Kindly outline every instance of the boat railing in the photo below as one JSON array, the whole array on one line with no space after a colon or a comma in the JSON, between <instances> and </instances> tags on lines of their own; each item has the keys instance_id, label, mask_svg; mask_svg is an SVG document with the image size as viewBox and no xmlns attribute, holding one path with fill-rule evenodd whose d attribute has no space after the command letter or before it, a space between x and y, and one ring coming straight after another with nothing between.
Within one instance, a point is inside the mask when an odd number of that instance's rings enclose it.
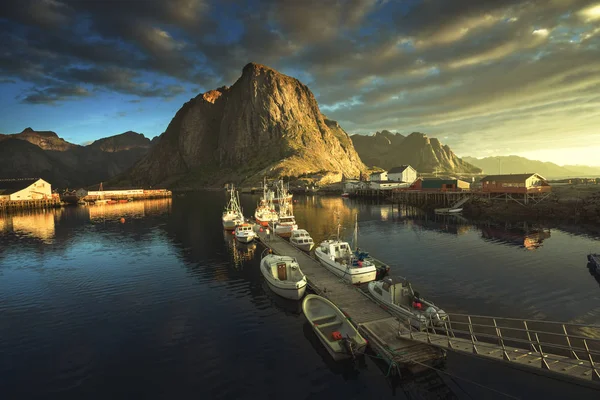
<instances>
[{"instance_id":1,"label":"boat railing","mask_svg":"<svg viewBox=\"0 0 600 400\"><path fill-rule=\"evenodd\" d=\"M467 350L475 354L487 356L500 352L504 361L524 363L523 356L530 363L539 362L542 369L564 373L576 367L586 367L593 380L600 380L600 329L600 325L589 325L538 320L533 320L461 314L445 314L441 316L434 313L429 315L426 330L426 341L432 345L444 341L444 347L465 349L465 343L470 343ZM413 328L410 316L408 322L408 335L412 340L420 330Z\"/></svg>"}]
</instances>

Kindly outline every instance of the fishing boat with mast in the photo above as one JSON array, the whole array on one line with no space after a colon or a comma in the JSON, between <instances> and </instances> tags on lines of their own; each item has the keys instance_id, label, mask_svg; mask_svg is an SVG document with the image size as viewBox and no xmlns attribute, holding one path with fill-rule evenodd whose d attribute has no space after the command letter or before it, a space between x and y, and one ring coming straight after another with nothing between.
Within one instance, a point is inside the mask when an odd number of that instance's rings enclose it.
<instances>
[{"instance_id":1,"label":"fishing boat with mast","mask_svg":"<svg viewBox=\"0 0 600 400\"><path fill-rule=\"evenodd\" d=\"M358 247L358 212L355 216L354 232L353 234L352 247L354 250L354 256L360 261L368 261L376 267L377 271L377 275L376 279L378 280L384 277L388 274L390 270L390 266L383 262L369 255L369 253L362 250Z\"/></svg>"},{"instance_id":2,"label":"fishing boat with mast","mask_svg":"<svg viewBox=\"0 0 600 400\"><path fill-rule=\"evenodd\" d=\"M241 207L239 203L239 197L238 193L235 189L233 184L226 189L229 191L230 197L222 216L222 220L223 226L225 230L235 230L236 227L244 222L244 218Z\"/></svg>"},{"instance_id":3,"label":"fishing boat with mast","mask_svg":"<svg viewBox=\"0 0 600 400\"><path fill-rule=\"evenodd\" d=\"M279 218L277 212L273 203L273 192L267 188L266 178L263 184L263 195L258 204L254 215L256 222L262 226L266 227L270 224L272 225L277 222Z\"/></svg>"},{"instance_id":4,"label":"fishing boat with mast","mask_svg":"<svg viewBox=\"0 0 600 400\"><path fill-rule=\"evenodd\" d=\"M339 234L341 226L338 220L337 235L336 239L328 239L323 241L314 251L316 257L323 266L336 275L351 284L357 284L369 282L375 280L377 275L377 268L372 262L366 259L360 260L351 249L350 244L340 239Z\"/></svg>"},{"instance_id":5,"label":"fishing boat with mast","mask_svg":"<svg viewBox=\"0 0 600 400\"><path fill-rule=\"evenodd\" d=\"M292 232L293 231L299 229L293 214L293 207L291 202L291 196L290 198L282 180L280 180L277 185L277 196L280 200L278 204L278 220L274 226L274 232L278 235L284 237L290 237ZM285 200L289 198L290 200Z\"/></svg>"}]
</instances>

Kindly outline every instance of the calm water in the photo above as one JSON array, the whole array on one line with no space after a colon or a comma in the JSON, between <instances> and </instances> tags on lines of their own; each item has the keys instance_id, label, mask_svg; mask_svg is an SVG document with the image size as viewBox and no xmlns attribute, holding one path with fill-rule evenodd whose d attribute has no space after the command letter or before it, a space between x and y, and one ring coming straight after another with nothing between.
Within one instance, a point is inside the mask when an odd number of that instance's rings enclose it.
<instances>
[{"instance_id":1,"label":"calm water","mask_svg":"<svg viewBox=\"0 0 600 400\"><path fill-rule=\"evenodd\" d=\"M225 202L224 192L207 192L174 198L109 206L73 207L59 210L0 215L0 392L3 399L54 398L198 398L202 399L273 398L299 399L312 398L412 398L505 398L498 390L518 398L595 398L591 390L467 357L449 354L443 373L433 371L389 383L384 376L388 368L368 358L356 366L333 363L302 316L300 304L282 299L270 292L258 270L262 245L240 245L221 229L220 214ZM295 212L300 226L309 230L316 241L334 234L333 210L339 214L347 239L351 237L354 215L359 212L360 246L392 265L393 274L408 277L421 294L450 312L557 320L600 325L600 280L587 270L585 254L600 249L599 239L536 226L501 226L470 222L461 218L425 216L414 210L330 197L296 196ZM252 213L259 196L242 195L241 202L248 216Z\"/></svg>"}]
</instances>

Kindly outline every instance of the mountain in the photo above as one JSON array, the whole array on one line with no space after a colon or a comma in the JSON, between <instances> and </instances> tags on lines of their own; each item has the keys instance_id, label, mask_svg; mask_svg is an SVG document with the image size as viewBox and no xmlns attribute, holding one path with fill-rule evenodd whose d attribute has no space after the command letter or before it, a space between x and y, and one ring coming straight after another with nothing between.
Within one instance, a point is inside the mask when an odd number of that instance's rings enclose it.
<instances>
[{"instance_id":1,"label":"mountain","mask_svg":"<svg viewBox=\"0 0 600 400\"><path fill-rule=\"evenodd\" d=\"M478 173L481 169L457 157L447 145L442 145L438 139L427 137L424 133L414 132L407 136L396 133L392 133L385 130L370 136L354 134L350 137L360 157L366 165L380 167L388 170L396 166L407 164L412 165L419 173L427 173L437 171L444 171L458 173Z\"/></svg>"},{"instance_id":2,"label":"mountain","mask_svg":"<svg viewBox=\"0 0 600 400\"><path fill-rule=\"evenodd\" d=\"M531 160L518 156L512 155L510 156L487 157L481 159L470 157L463 157L464 160L483 169L484 173L489 174L499 174L524 173L535 172L547 178L574 176L579 176L600 175L600 167L592 167L575 165L571 166L566 165L562 166L549 162L544 162L535 160Z\"/></svg>"},{"instance_id":3,"label":"mountain","mask_svg":"<svg viewBox=\"0 0 600 400\"><path fill-rule=\"evenodd\" d=\"M145 185L193 186L215 185L228 181L251 183L260 181L263 176L295 178L316 175L324 183L341 180L342 175L356 177L367 170L357 154L348 135L336 121L330 120L320 112L317 102L309 88L296 79L285 75L263 65L251 63L244 67L240 78L230 87L223 87L200 94L183 105L173 118L165 132L149 153L120 179L122 184Z\"/></svg>"},{"instance_id":4,"label":"mountain","mask_svg":"<svg viewBox=\"0 0 600 400\"><path fill-rule=\"evenodd\" d=\"M143 135L133 132L127 132L99 140L87 146L82 146L70 143L59 137L55 132L47 131L38 131L28 128L20 133L14 134L0 134L0 178L16 178L41 177L51 183L53 187L59 188L85 186L105 181L121 173L130 167L146 153L152 145L151 141Z\"/></svg>"}]
</instances>

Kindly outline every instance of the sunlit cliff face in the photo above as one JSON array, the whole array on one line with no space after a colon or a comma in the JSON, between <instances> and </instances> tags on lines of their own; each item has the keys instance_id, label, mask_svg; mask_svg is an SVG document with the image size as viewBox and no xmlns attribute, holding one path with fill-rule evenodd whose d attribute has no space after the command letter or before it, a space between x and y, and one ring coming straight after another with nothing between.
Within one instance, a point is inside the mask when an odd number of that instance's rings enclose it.
<instances>
[{"instance_id":1,"label":"sunlit cliff face","mask_svg":"<svg viewBox=\"0 0 600 400\"><path fill-rule=\"evenodd\" d=\"M69 141L80 143L127 130L142 131L151 137L164 131L177 109L193 95L235 82L241 67L252 61L266 64L307 84L317 97L321 110L350 133L370 133L384 129L406 132L421 131L444 140L458 155L482 156L514 154L562 163L599 165L600 141L596 127L600 126L600 2L596 0L440 0L401 2L374 0L346 1L323 0L291 1L236 2L235 8L228 2L204 0L149 1L143 8L135 1L112 2L65 0L41 1L25 0L0 7L2 18L0 22L0 108L11 111L0 122L0 132L19 132L26 126L55 131Z\"/></svg>"}]
</instances>

